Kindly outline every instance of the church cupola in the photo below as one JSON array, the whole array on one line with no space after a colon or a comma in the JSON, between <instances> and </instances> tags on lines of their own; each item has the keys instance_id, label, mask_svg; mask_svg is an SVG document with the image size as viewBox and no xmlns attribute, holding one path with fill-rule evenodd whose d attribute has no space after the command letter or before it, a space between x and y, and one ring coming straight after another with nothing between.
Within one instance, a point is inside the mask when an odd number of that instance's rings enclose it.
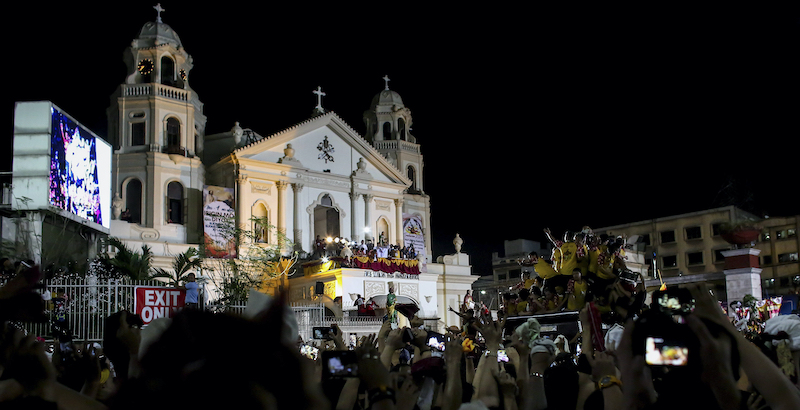
<instances>
[{"instance_id":1,"label":"church cupola","mask_svg":"<svg viewBox=\"0 0 800 410\"><path fill-rule=\"evenodd\" d=\"M373 143L377 141L400 140L415 143L415 139L410 133L410 128L412 123L411 112L403 103L402 99L398 93L390 89L388 84L390 80L388 76L384 76L385 88L374 97L368 110L364 114L364 121L367 129L366 134L367 140Z\"/></svg>"},{"instance_id":2,"label":"church cupola","mask_svg":"<svg viewBox=\"0 0 800 410\"><path fill-rule=\"evenodd\" d=\"M153 8L157 11L156 22L146 22L124 56L124 60L128 70L127 84L157 83L183 89L188 89L188 75L193 66L192 59L185 50L177 33L161 20L161 13L165 11L159 4Z\"/></svg>"}]
</instances>

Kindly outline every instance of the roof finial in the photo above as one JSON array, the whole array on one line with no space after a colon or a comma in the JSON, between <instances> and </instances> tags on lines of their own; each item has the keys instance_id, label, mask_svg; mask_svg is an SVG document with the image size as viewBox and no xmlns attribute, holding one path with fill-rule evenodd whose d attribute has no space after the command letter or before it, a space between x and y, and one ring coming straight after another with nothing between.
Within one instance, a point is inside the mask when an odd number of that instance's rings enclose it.
<instances>
[{"instance_id":1,"label":"roof finial","mask_svg":"<svg viewBox=\"0 0 800 410\"><path fill-rule=\"evenodd\" d=\"M327 95L322 91L321 86L318 86L318 88L312 92L317 95L317 99L318 99L317 105L315 108L315 110L321 113L325 112L322 106L322 96L323 96Z\"/></svg>"},{"instance_id":2,"label":"roof finial","mask_svg":"<svg viewBox=\"0 0 800 410\"><path fill-rule=\"evenodd\" d=\"M157 12L157 20L156 18L157 23L163 23L161 17L161 12L166 11L166 10L161 7L160 3L157 4L157 5L153 7Z\"/></svg>"},{"instance_id":3,"label":"roof finial","mask_svg":"<svg viewBox=\"0 0 800 410\"><path fill-rule=\"evenodd\" d=\"M388 75L386 75L382 78L385 82L385 90L389 90L389 86L388 84L390 80L388 77Z\"/></svg>"}]
</instances>

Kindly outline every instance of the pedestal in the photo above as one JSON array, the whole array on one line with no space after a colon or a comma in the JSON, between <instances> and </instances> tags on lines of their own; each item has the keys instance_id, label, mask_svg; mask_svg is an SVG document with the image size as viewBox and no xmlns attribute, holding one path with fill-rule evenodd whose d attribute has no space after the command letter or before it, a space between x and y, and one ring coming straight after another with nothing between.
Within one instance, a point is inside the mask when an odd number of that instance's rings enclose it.
<instances>
[{"instance_id":1,"label":"pedestal","mask_svg":"<svg viewBox=\"0 0 800 410\"><path fill-rule=\"evenodd\" d=\"M752 248L745 248L725 251L721 251L725 258L725 263L723 272L726 278L726 283L727 299L729 304L734 301L742 301L745 295L751 295L758 300L762 299L761 277L760 275L762 270L759 266L758 261L758 257L760 250Z\"/></svg>"}]
</instances>

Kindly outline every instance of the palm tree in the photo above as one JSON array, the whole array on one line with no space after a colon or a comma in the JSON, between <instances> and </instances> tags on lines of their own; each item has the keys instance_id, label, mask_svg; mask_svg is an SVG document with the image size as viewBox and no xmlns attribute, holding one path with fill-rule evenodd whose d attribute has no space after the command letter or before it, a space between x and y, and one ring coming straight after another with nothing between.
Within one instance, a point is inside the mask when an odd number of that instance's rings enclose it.
<instances>
[{"instance_id":1,"label":"palm tree","mask_svg":"<svg viewBox=\"0 0 800 410\"><path fill-rule=\"evenodd\" d=\"M179 282L185 280L186 275L202 267L203 261L197 248L189 248L184 252L176 255L172 263L172 272L166 270L162 268L155 268L155 272L149 277L154 278L163 278L168 279L169 284L173 286L178 286Z\"/></svg>"},{"instance_id":2,"label":"palm tree","mask_svg":"<svg viewBox=\"0 0 800 410\"><path fill-rule=\"evenodd\" d=\"M150 278L152 261L153 254L150 247L143 244L141 249L141 253L131 249L119 239L114 237L108 237L108 244L117 249L116 255L112 258L106 253L102 258L106 259L113 269L119 273L129 277L134 280L145 280Z\"/></svg>"}]
</instances>

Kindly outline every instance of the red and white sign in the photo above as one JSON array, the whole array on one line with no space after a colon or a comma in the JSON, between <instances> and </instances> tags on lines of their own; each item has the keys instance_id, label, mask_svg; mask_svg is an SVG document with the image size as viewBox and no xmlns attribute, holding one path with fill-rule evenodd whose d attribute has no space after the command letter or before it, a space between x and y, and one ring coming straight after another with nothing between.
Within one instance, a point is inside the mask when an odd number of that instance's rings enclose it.
<instances>
[{"instance_id":1,"label":"red and white sign","mask_svg":"<svg viewBox=\"0 0 800 410\"><path fill-rule=\"evenodd\" d=\"M176 312L184 307L185 303L186 291L173 288L163 287L135 286L135 296L134 313L140 315L145 326L153 320L162 317L172 317Z\"/></svg>"}]
</instances>

